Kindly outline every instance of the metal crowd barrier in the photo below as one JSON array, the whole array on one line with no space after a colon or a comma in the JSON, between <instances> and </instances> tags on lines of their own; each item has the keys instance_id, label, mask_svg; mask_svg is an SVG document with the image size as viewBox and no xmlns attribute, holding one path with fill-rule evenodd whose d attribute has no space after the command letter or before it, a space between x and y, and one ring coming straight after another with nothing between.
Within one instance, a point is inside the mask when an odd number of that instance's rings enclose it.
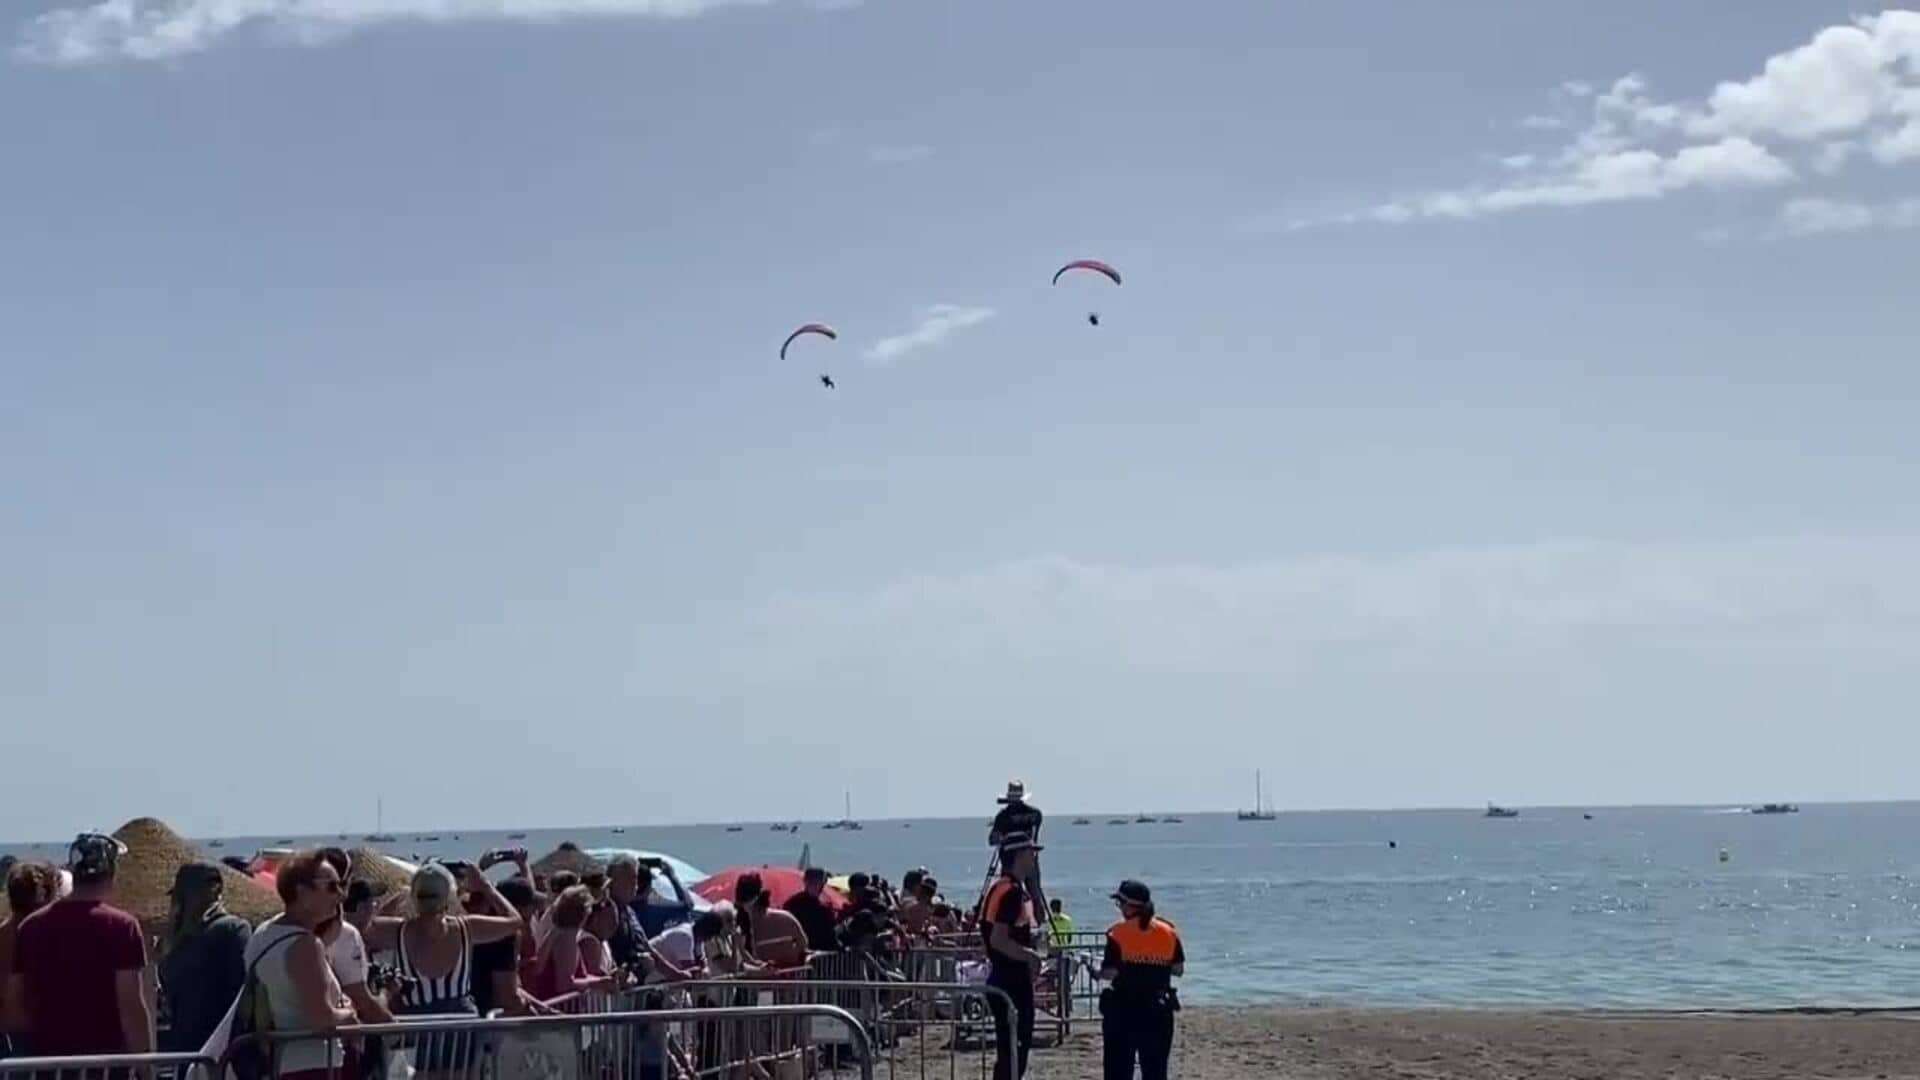
<instances>
[{"instance_id":1,"label":"metal crowd barrier","mask_svg":"<svg viewBox=\"0 0 1920 1080\"><path fill-rule=\"evenodd\" d=\"M186 1053L156 1053L135 1055L105 1055L82 1057L28 1057L0 1059L0 1080L114 1080L138 1078L156 1080L218 1080L219 1063L210 1056Z\"/></svg>"},{"instance_id":2,"label":"metal crowd barrier","mask_svg":"<svg viewBox=\"0 0 1920 1080\"><path fill-rule=\"evenodd\" d=\"M1104 931L1092 936L1085 940L1078 933L1065 944L1050 946L1047 961L1035 975L1036 1028L1051 1028L1055 1042L1064 1041L1071 1033L1072 1022L1078 1017L1091 1019L1097 1015L1099 985L1095 976L1106 944ZM977 985L984 977L987 965L985 947L977 939L969 945L910 945L896 954L900 969L908 979L919 982Z\"/></svg>"},{"instance_id":3,"label":"metal crowd barrier","mask_svg":"<svg viewBox=\"0 0 1920 1080\"><path fill-rule=\"evenodd\" d=\"M247 1062L251 1046L266 1058L266 1078L310 1074L302 1080L390 1080L411 1075L416 1080L802 1080L851 1072L862 1080L873 1080L873 1053L866 1032L852 1015L830 1006L804 1004L774 1007L636 1010L509 1018L416 1018L391 1024L344 1027L335 1032L265 1032L237 1041L218 1067ZM806 1041L783 1043L773 1036L802 1020L821 1021L843 1035L854 1054L835 1061Z\"/></svg>"},{"instance_id":4,"label":"metal crowd barrier","mask_svg":"<svg viewBox=\"0 0 1920 1080\"><path fill-rule=\"evenodd\" d=\"M992 1005L998 1000L1011 1014L1012 1003L1005 993L995 987L919 982L811 979L742 979L726 978L674 984L692 993L733 995L736 1002L752 1002L764 1007L829 1006L854 1016L866 1031L879 1075L894 1080L908 1076L990 1076L995 1049ZM822 1048L829 1068L836 1068L864 1051L833 1040L833 1034L800 1021L776 1025L765 1033L776 1048L807 1044Z\"/></svg>"}]
</instances>

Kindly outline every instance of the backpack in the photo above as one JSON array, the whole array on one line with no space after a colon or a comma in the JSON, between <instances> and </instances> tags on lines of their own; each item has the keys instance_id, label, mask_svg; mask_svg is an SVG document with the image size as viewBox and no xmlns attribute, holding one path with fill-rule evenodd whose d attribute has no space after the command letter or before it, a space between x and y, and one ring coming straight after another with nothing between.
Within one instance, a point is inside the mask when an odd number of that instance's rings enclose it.
<instances>
[{"instance_id":1,"label":"backpack","mask_svg":"<svg viewBox=\"0 0 1920 1080\"><path fill-rule=\"evenodd\" d=\"M260 964L277 950L306 932L288 933L265 947L249 966L234 1012L230 1032L229 1067L238 1080L257 1080L272 1073L272 1054L256 1036L274 1029L268 989L261 985L256 976Z\"/></svg>"}]
</instances>

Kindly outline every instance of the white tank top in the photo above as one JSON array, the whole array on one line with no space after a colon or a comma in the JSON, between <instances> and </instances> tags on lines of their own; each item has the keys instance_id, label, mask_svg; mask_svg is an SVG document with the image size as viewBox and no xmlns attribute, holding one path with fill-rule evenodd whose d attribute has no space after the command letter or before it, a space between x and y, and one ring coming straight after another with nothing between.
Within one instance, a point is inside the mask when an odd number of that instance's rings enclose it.
<instances>
[{"instance_id":1,"label":"white tank top","mask_svg":"<svg viewBox=\"0 0 1920 1080\"><path fill-rule=\"evenodd\" d=\"M258 928L249 939L243 954L245 964L257 985L256 993L266 993L273 1027L276 1031L302 1031L310 1027L300 1001L299 993L290 976L288 962L295 938L311 935L309 931L276 918ZM333 1067L340 1068L342 1051L339 1041L314 1039L280 1044L277 1068L281 1073L328 1068L330 1054ZM330 968L323 963L322 968L330 1004L343 999L343 993Z\"/></svg>"}]
</instances>

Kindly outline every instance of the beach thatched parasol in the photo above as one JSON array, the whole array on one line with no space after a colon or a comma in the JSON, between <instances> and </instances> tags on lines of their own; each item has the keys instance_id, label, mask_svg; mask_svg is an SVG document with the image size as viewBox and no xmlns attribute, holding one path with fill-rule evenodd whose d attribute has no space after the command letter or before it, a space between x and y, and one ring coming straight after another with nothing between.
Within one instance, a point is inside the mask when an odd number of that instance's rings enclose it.
<instances>
[{"instance_id":1,"label":"beach thatched parasol","mask_svg":"<svg viewBox=\"0 0 1920 1080\"><path fill-rule=\"evenodd\" d=\"M113 834L129 849L118 863L114 905L136 916L150 935L165 936L170 916L169 891L178 868L190 862L206 862L218 864L160 821L149 818L131 820ZM226 907L233 913L256 923L283 911L278 895L242 874L222 865Z\"/></svg>"},{"instance_id":2,"label":"beach thatched parasol","mask_svg":"<svg viewBox=\"0 0 1920 1080\"><path fill-rule=\"evenodd\" d=\"M556 872L566 871L581 875L606 871L606 866L600 860L584 852L574 843L567 841L560 844L555 850L532 865L531 870L540 876L550 876Z\"/></svg>"},{"instance_id":3,"label":"beach thatched parasol","mask_svg":"<svg viewBox=\"0 0 1920 1080\"><path fill-rule=\"evenodd\" d=\"M376 898L382 897L394 891L407 891L411 884L411 875L384 854L368 847L360 847L349 850L352 868L349 879L353 881L368 881Z\"/></svg>"}]
</instances>

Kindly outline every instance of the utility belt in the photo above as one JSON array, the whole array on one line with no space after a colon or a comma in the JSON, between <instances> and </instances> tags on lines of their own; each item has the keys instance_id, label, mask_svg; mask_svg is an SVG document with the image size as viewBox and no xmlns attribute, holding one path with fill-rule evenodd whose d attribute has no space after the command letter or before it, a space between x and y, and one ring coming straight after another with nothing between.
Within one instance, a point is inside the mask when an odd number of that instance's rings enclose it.
<instances>
[{"instance_id":1,"label":"utility belt","mask_svg":"<svg viewBox=\"0 0 1920 1080\"><path fill-rule=\"evenodd\" d=\"M1099 999L1100 1014L1104 1016L1118 1013L1159 1012L1178 1013L1182 1008L1176 989L1171 987L1163 991L1146 993L1128 992L1108 988L1101 991Z\"/></svg>"}]
</instances>

